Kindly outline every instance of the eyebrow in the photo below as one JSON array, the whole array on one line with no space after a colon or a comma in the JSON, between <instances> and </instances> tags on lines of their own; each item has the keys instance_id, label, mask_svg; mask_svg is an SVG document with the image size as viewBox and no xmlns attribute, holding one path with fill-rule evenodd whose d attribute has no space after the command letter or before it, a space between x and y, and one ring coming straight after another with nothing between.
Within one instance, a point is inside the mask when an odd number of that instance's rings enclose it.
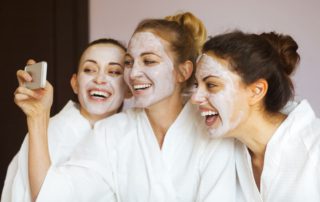
<instances>
[{"instance_id":1,"label":"eyebrow","mask_svg":"<svg viewBox=\"0 0 320 202\"><path fill-rule=\"evenodd\" d=\"M150 55L155 55L159 57L161 57L159 55L153 52L145 52L140 55L142 56L149 55L152 54Z\"/></svg>"},{"instance_id":2,"label":"eyebrow","mask_svg":"<svg viewBox=\"0 0 320 202\"><path fill-rule=\"evenodd\" d=\"M83 62L91 62L96 64L98 63L94 60L88 59Z\"/></svg>"},{"instance_id":3,"label":"eyebrow","mask_svg":"<svg viewBox=\"0 0 320 202\"><path fill-rule=\"evenodd\" d=\"M142 57L146 55L154 55L161 58L161 56L153 52L145 52L141 54L140 53L140 57ZM132 57L128 52L127 54L126 52L125 57L129 57L132 58Z\"/></svg>"},{"instance_id":4,"label":"eyebrow","mask_svg":"<svg viewBox=\"0 0 320 202\"><path fill-rule=\"evenodd\" d=\"M210 75L205 77L201 80L205 81L211 77L218 78L219 78L219 77L212 75Z\"/></svg>"},{"instance_id":5,"label":"eyebrow","mask_svg":"<svg viewBox=\"0 0 320 202\"><path fill-rule=\"evenodd\" d=\"M123 67L120 63L114 62L109 62L108 65L117 65ZM94 60L90 59L83 61L86 62L91 62L95 64L96 64L98 63Z\"/></svg>"},{"instance_id":6,"label":"eyebrow","mask_svg":"<svg viewBox=\"0 0 320 202\"><path fill-rule=\"evenodd\" d=\"M123 66L119 63L115 62L110 62L109 65L116 65L121 67Z\"/></svg>"}]
</instances>

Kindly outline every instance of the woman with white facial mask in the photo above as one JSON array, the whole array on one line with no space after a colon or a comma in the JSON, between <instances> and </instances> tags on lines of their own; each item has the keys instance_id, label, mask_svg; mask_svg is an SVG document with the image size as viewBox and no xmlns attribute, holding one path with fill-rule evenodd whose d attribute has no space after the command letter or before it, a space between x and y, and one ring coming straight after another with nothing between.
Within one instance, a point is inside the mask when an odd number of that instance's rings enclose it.
<instances>
[{"instance_id":1,"label":"woman with white facial mask","mask_svg":"<svg viewBox=\"0 0 320 202\"><path fill-rule=\"evenodd\" d=\"M233 156L234 152L234 142L226 140L210 141L204 127L196 117L196 109L182 96L183 92L190 83L195 61L199 52L199 48L206 39L206 32L201 21L190 13L183 13L163 19L153 19L142 21L138 26L129 42L128 50L126 55L124 77L132 92L135 108L111 117L96 124L94 135L88 136L71 158L65 165L50 168L38 196L37 201L136 201L144 202L173 201L189 202L200 201L234 201L236 184L235 167Z\"/></svg>"},{"instance_id":2,"label":"woman with white facial mask","mask_svg":"<svg viewBox=\"0 0 320 202\"><path fill-rule=\"evenodd\" d=\"M97 121L110 116L119 111L123 102L126 85L123 78L124 58L126 50L124 46L114 39L99 39L90 43L84 51L80 59L77 73L72 76L71 81L71 85L78 98L79 104L70 100L65 107L56 115L50 119L48 126L48 141L49 151L50 160L47 164L56 165L60 165L67 161L77 144L88 135ZM26 202L31 201L31 196L28 176L28 153L29 141L33 141L31 132L26 137L20 150L9 166L1 200L3 202L16 201L22 201ZM44 104L51 104L52 94L47 93L47 97L41 98L41 91L31 91L22 86L24 80L30 80L30 76L25 72L20 69L17 74L21 85L16 91L15 96L15 102L27 113L29 132L36 127L32 124L31 120L37 121L37 114L41 115L41 108L35 108ZM44 91L52 91L49 83ZM41 173L38 173L39 181L42 184Z\"/></svg>"},{"instance_id":3,"label":"woman with white facial mask","mask_svg":"<svg viewBox=\"0 0 320 202\"><path fill-rule=\"evenodd\" d=\"M263 201L267 202L282 201L320 201L320 120L315 115L308 102L304 100L298 103L289 102L294 94L294 90L290 75L295 70L300 58L297 52L298 45L289 35L281 35L273 32L260 34L247 34L237 31L213 37L205 43L203 49L204 53L198 62L196 76L196 91L192 98L199 108L212 137L233 137L238 139L236 150L236 161L237 177L239 181L239 188L246 197L238 201Z\"/></svg>"}]
</instances>

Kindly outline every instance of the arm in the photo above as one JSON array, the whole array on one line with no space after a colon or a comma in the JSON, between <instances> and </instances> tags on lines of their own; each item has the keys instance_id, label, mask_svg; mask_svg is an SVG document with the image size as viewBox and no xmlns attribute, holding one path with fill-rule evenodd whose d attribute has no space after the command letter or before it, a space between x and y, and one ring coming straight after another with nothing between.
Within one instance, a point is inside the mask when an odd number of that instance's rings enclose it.
<instances>
[{"instance_id":1,"label":"arm","mask_svg":"<svg viewBox=\"0 0 320 202\"><path fill-rule=\"evenodd\" d=\"M28 166L29 170L29 180L31 192L32 200L35 200L38 194L47 172L51 164L50 159L48 147L47 136L48 121L49 121L51 105L52 105L53 89L51 85L47 81L46 87L43 89L31 90L24 87L24 82L32 80L31 76L25 71L19 70L17 73L17 77L19 82L19 86L15 92L15 97L14 101L23 111L26 115L29 134L29 154L28 158L29 162ZM29 61L28 64L34 63L34 61Z\"/></svg>"}]
</instances>

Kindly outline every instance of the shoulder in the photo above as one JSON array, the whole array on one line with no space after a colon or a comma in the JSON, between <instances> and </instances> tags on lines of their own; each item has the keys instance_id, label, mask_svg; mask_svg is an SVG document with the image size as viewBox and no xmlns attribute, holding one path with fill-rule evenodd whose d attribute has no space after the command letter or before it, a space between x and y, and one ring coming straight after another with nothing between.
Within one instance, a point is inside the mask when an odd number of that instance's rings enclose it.
<instances>
[{"instance_id":1,"label":"shoulder","mask_svg":"<svg viewBox=\"0 0 320 202\"><path fill-rule=\"evenodd\" d=\"M116 136L114 137L119 138L127 134L135 128L137 120L137 116L143 111L135 109L134 109L130 109L124 112L121 112L106 118L96 123L94 127L94 133L97 135L106 135L110 138L112 136Z\"/></svg>"},{"instance_id":2,"label":"shoulder","mask_svg":"<svg viewBox=\"0 0 320 202\"><path fill-rule=\"evenodd\" d=\"M284 138L293 145L299 146L308 155L317 155L319 159L320 151L320 120L315 114L313 110L307 100L303 100L290 112L287 118L284 123L286 125L284 133Z\"/></svg>"},{"instance_id":3,"label":"shoulder","mask_svg":"<svg viewBox=\"0 0 320 202\"><path fill-rule=\"evenodd\" d=\"M67 119L71 119L75 117L82 117L80 113L79 104L70 100L68 102L57 114L50 118L50 122L54 122L65 121Z\"/></svg>"}]
</instances>

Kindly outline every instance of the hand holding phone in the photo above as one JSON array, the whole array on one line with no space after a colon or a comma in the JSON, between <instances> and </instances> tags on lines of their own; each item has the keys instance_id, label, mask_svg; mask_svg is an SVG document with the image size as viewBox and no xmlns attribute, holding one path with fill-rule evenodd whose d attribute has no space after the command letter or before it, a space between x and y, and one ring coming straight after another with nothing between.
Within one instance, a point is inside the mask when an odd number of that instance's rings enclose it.
<instances>
[{"instance_id":1,"label":"hand holding phone","mask_svg":"<svg viewBox=\"0 0 320 202\"><path fill-rule=\"evenodd\" d=\"M44 61L29 65L28 64L25 68L25 71L29 73L31 75L32 79L32 81L31 82L27 82L26 81L25 86L30 89L35 89L44 88L46 84L47 70L47 63Z\"/></svg>"}]
</instances>

